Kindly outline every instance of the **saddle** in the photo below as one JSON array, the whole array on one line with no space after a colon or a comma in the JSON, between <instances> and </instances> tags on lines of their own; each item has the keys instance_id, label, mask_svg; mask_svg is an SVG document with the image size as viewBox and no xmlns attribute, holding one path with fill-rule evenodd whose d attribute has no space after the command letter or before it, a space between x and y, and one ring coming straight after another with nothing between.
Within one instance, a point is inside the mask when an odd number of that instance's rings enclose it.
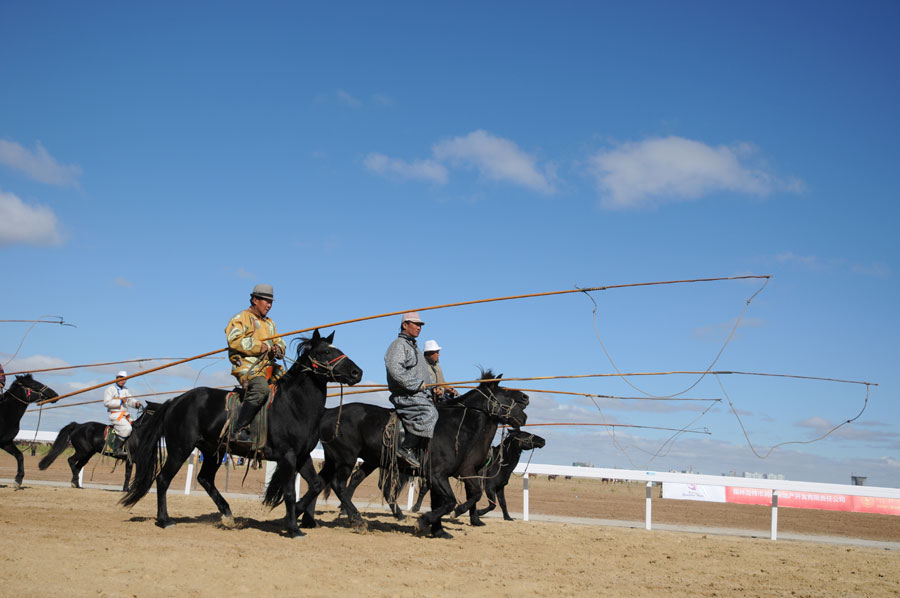
<instances>
[{"instance_id":1,"label":"saddle","mask_svg":"<svg viewBox=\"0 0 900 598\"><path fill-rule=\"evenodd\" d=\"M122 445L117 448L117 442L118 436L114 431L114 426L110 425L107 425L104 430L104 441L102 451L102 456L106 456L118 458L125 457L126 455L123 439Z\"/></svg>"},{"instance_id":2,"label":"saddle","mask_svg":"<svg viewBox=\"0 0 900 598\"><path fill-rule=\"evenodd\" d=\"M250 442L241 442L237 440L236 419L242 402L243 394L242 389L237 388L226 395L226 411L227 419L223 435L227 435L227 441L229 445L245 448L255 451L261 450L266 444L268 425L268 412L271 406L275 392L275 384L270 384L269 397L264 407L259 410L249 426L250 436Z\"/></svg>"}]
</instances>

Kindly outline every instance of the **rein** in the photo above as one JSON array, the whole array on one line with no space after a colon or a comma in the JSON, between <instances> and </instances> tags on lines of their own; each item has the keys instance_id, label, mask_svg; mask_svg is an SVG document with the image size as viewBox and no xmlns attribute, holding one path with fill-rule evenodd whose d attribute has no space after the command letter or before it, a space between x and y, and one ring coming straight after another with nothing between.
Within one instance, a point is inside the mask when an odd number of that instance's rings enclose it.
<instances>
[{"instance_id":1,"label":"rein","mask_svg":"<svg viewBox=\"0 0 900 598\"><path fill-rule=\"evenodd\" d=\"M330 377L332 381L340 384L340 399L336 421L332 440L338 437L342 413L344 391L343 390L344 384L338 381L335 373L335 369L340 362L347 357L343 352L342 354L326 362L319 361L310 356L309 359L311 366L303 366L304 371L310 371L316 374L326 374Z\"/></svg>"}]
</instances>

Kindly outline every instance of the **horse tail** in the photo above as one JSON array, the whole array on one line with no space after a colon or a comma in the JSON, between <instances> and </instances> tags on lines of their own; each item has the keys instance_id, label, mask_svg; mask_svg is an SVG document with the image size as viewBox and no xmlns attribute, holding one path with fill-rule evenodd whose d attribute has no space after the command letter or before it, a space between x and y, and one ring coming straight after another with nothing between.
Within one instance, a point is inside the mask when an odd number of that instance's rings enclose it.
<instances>
[{"instance_id":1,"label":"horse tail","mask_svg":"<svg viewBox=\"0 0 900 598\"><path fill-rule=\"evenodd\" d=\"M293 484L294 481L289 473L287 473L287 468L283 468L278 463L267 486L263 502L264 505L274 508L284 501L284 488L289 484Z\"/></svg>"},{"instance_id":2,"label":"horse tail","mask_svg":"<svg viewBox=\"0 0 900 598\"><path fill-rule=\"evenodd\" d=\"M40 470L46 470L54 461L69 445L71 434L79 424L76 422L71 422L60 430L50 450L46 456L41 459L38 466Z\"/></svg>"},{"instance_id":3,"label":"horse tail","mask_svg":"<svg viewBox=\"0 0 900 598\"><path fill-rule=\"evenodd\" d=\"M159 472L159 457L162 450L161 441L164 434L165 417L172 400L161 405L149 419L145 416L146 423L141 424L140 439L132 456L137 472L124 497L119 501L125 507L132 507L148 493Z\"/></svg>"}]
</instances>

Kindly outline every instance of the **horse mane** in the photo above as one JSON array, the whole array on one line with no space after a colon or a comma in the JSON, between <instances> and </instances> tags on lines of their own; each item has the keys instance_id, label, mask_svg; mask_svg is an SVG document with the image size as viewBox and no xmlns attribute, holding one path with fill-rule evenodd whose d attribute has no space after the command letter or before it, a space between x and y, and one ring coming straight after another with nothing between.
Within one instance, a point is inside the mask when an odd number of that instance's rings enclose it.
<instances>
[{"instance_id":1,"label":"horse mane","mask_svg":"<svg viewBox=\"0 0 900 598\"><path fill-rule=\"evenodd\" d=\"M312 349L313 343L313 337L301 336L291 340L291 346L296 346L296 356L295 361L278 380L275 384L280 384L291 379L298 374L300 361Z\"/></svg>"},{"instance_id":2,"label":"horse mane","mask_svg":"<svg viewBox=\"0 0 900 598\"><path fill-rule=\"evenodd\" d=\"M5 391L0 392L0 401L3 401L12 395L9 394L13 387L17 384L24 385L24 383L20 380L33 381L32 373L25 373L27 374L16 375L14 381L10 385Z\"/></svg>"},{"instance_id":3,"label":"horse mane","mask_svg":"<svg viewBox=\"0 0 900 598\"><path fill-rule=\"evenodd\" d=\"M480 385L487 384L499 384L499 382L486 382L486 380L493 380L502 376L502 374L496 375L493 372L490 368L486 369L479 367L481 373L479 378L480 382Z\"/></svg>"}]
</instances>

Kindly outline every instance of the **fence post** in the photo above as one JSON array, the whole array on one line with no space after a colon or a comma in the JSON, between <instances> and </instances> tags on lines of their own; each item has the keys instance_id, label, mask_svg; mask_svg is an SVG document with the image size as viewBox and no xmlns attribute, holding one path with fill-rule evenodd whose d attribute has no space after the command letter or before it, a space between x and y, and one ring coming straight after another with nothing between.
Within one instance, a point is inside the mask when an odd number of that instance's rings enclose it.
<instances>
[{"instance_id":1,"label":"fence post","mask_svg":"<svg viewBox=\"0 0 900 598\"><path fill-rule=\"evenodd\" d=\"M770 538L773 542L777 540L777 525L778 503L778 491L773 489L772 496L772 510L771 529L771 533Z\"/></svg>"},{"instance_id":2,"label":"fence post","mask_svg":"<svg viewBox=\"0 0 900 598\"><path fill-rule=\"evenodd\" d=\"M192 450L193 461L191 461L189 457L185 487L185 495L190 495L193 477L194 465L197 460L197 449Z\"/></svg>"},{"instance_id":3,"label":"fence post","mask_svg":"<svg viewBox=\"0 0 900 598\"><path fill-rule=\"evenodd\" d=\"M418 485L415 478L411 478L409 484L408 499L406 509L407 511L411 511L413 505L414 499L414 495L415 491L418 487Z\"/></svg>"},{"instance_id":4,"label":"fence post","mask_svg":"<svg viewBox=\"0 0 900 598\"><path fill-rule=\"evenodd\" d=\"M526 471L523 475L523 521L529 521L529 475Z\"/></svg>"},{"instance_id":5,"label":"fence post","mask_svg":"<svg viewBox=\"0 0 900 598\"><path fill-rule=\"evenodd\" d=\"M78 477L78 485L82 487L83 487L83 469L85 468L83 468L79 470Z\"/></svg>"},{"instance_id":6,"label":"fence post","mask_svg":"<svg viewBox=\"0 0 900 598\"><path fill-rule=\"evenodd\" d=\"M651 502L652 490L653 482L649 480L646 485L645 515L645 530L651 530Z\"/></svg>"}]
</instances>

